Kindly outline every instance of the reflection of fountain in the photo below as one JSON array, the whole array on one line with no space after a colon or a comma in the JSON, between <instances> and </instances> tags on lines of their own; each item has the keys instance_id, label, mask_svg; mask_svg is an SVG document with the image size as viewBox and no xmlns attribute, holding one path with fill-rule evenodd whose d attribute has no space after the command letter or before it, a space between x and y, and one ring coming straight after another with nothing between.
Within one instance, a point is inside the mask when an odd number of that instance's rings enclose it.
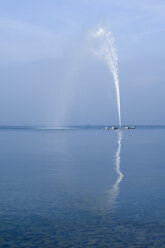
<instances>
[{"instance_id":1,"label":"reflection of fountain","mask_svg":"<svg viewBox=\"0 0 165 248\"><path fill-rule=\"evenodd\" d=\"M122 134L119 130L118 137L118 145L117 150L115 154L115 167L117 175L118 175L117 179L113 185L109 192L109 196L111 208L115 203L116 199L119 193L119 185L123 178L123 175L121 171L120 170L120 158L121 146Z\"/></svg>"},{"instance_id":2,"label":"reflection of fountain","mask_svg":"<svg viewBox=\"0 0 165 248\"><path fill-rule=\"evenodd\" d=\"M57 162L57 165L55 173L60 184L60 191L68 203L75 208L96 213L102 215L112 212L116 205L119 194L119 187L123 177L123 175L120 169L121 144L123 136L123 131L118 129L114 132L108 132L111 138L104 136L104 132L90 133L92 139L82 139L84 132L61 132L56 136L54 148L57 154L61 155L60 166ZM80 146L76 143L72 141L73 137L77 137L82 141ZM96 146L93 145L93 137L96 137ZM87 161L87 165L84 167L84 156ZM108 144L110 145L111 149L109 153ZM85 132L86 137L90 134ZM80 147L84 148L81 151ZM97 152L101 150L101 153ZM104 162L102 167L102 161ZM106 141L108 141L107 145Z\"/></svg>"}]
</instances>

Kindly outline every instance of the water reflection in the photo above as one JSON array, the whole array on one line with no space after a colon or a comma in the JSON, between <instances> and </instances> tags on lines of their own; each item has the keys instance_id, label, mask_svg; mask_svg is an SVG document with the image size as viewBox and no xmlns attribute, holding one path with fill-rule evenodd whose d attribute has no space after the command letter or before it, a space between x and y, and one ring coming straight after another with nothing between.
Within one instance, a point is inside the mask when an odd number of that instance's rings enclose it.
<instances>
[{"instance_id":1,"label":"water reflection","mask_svg":"<svg viewBox=\"0 0 165 248\"><path fill-rule=\"evenodd\" d=\"M88 210L100 214L105 214L113 209L116 205L116 201L119 194L119 187L123 177L120 167L121 145L123 133L119 130L106 133L106 137L104 131L99 131L91 132L87 131L83 132L67 132L57 133L55 139L50 140L55 143L50 145L55 163L54 168L52 164L50 169L53 170L55 180L54 181L59 189L61 190L56 192L63 201L62 205L66 202L67 206L76 209Z\"/></svg>"},{"instance_id":2,"label":"water reflection","mask_svg":"<svg viewBox=\"0 0 165 248\"><path fill-rule=\"evenodd\" d=\"M120 161L121 145L122 137L122 133L120 130L118 133L117 145L118 143L117 149L115 155L115 169L117 174L117 178L111 189L109 191L109 201L111 209L114 205L115 205L117 197L118 197L119 191L119 186L123 178L123 175L120 169Z\"/></svg>"}]
</instances>

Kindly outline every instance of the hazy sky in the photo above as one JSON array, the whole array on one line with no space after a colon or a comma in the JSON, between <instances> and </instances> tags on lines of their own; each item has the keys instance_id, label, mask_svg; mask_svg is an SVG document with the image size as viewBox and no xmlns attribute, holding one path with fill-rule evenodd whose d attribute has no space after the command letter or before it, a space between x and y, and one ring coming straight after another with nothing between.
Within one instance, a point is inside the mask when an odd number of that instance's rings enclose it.
<instances>
[{"instance_id":1,"label":"hazy sky","mask_svg":"<svg viewBox=\"0 0 165 248\"><path fill-rule=\"evenodd\" d=\"M0 125L41 125L116 124L118 120L115 90L112 76L104 61L94 56L91 52L87 37L90 29L105 26L112 29L115 37L119 60L119 69L122 123L135 124L165 124L164 106L165 102L165 69L165 0L149 0L78 0L0 0L0 83L1 87L0 94Z\"/></svg>"}]
</instances>

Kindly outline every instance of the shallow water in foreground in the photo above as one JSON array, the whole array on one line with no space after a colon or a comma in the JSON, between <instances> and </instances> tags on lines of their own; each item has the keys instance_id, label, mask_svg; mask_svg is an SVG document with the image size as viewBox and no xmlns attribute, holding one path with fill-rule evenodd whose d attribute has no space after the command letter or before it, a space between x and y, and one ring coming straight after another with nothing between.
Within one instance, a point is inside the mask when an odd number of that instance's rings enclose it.
<instances>
[{"instance_id":1,"label":"shallow water in foreground","mask_svg":"<svg viewBox=\"0 0 165 248\"><path fill-rule=\"evenodd\" d=\"M165 247L165 154L164 150L165 144L165 127L138 127L134 130L106 130L97 128L86 128L70 128L61 130L26 128L16 129L18 128L0 128L0 247L24 248L75 247L106 247L110 248L131 247Z\"/></svg>"}]
</instances>

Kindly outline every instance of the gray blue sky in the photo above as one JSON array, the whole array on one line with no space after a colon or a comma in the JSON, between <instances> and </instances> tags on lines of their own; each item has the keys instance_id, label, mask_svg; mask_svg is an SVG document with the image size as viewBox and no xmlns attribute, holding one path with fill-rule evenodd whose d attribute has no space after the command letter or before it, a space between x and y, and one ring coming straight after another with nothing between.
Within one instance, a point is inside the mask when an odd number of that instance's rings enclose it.
<instances>
[{"instance_id":1,"label":"gray blue sky","mask_svg":"<svg viewBox=\"0 0 165 248\"><path fill-rule=\"evenodd\" d=\"M165 1L153 0L134 1L128 0L47 0L0 0L0 83L1 87L0 94L0 125L41 125L116 124L118 120L115 90L112 76L104 62L93 55L88 47L87 36L89 30L103 26L110 27L114 33L119 60L119 70L122 119L123 123L134 124L165 124L164 108L165 100L164 66L165 60Z\"/></svg>"}]
</instances>

